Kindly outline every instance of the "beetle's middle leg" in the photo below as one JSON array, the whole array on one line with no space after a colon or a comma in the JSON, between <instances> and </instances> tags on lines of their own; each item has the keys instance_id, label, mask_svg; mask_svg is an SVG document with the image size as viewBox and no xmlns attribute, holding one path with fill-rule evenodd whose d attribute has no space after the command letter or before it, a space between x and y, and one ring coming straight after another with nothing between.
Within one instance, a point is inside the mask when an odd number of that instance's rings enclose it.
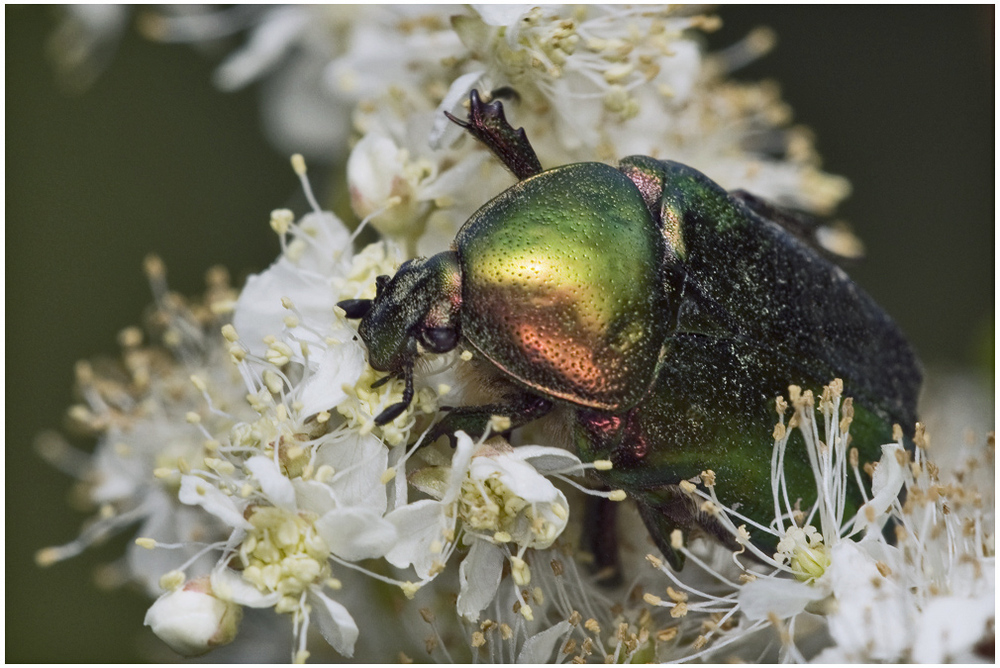
<instances>
[{"instance_id":1,"label":"beetle's middle leg","mask_svg":"<svg viewBox=\"0 0 1000 668\"><path fill-rule=\"evenodd\" d=\"M428 435L425 443L429 444L443 436L447 436L452 446L456 445L455 431L463 431L474 439L481 437L490 427L494 417L505 418L510 421L500 433L506 435L511 430L540 418L549 413L553 407L553 403L541 397L527 393L519 393L506 398L501 402L477 406L458 407L451 409L449 413L437 423Z\"/></svg>"}]
</instances>

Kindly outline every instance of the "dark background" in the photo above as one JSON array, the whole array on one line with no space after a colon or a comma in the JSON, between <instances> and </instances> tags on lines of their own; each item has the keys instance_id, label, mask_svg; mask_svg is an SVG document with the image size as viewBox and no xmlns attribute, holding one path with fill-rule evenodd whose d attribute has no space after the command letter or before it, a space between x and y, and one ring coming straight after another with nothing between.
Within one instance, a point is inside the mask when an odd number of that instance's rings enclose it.
<instances>
[{"instance_id":1,"label":"dark background","mask_svg":"<svg viewBox=\"0 0 1000 668\"><path fill-rule=\"evenodd\" d=\"M267 223L270 210L291 204L301 213L297 184L286 159L265 145L258 125L256 92L221 94L208 83L215 61L185 47L150 44L130 30L106 73L82 96L60 92L43 47L53 29L55 10L36 7L6 7L7 118L6 387L6 620L6 661L140 661L152 635L141 626L148 600L130 591L103 592L93 584L92 569L119 556L128 536L43 571L32 563L35 550L74 538L83 516L67 507L69 480L42 462L30 449L35 433L60 426L71 397L74 361L116 351L116 332L138 320L150 297L140 266L147 252L159 252L168 266L171 287L183 293L200 293L206 268L222 262L238 277L265 267L276 257L277 242ZM994 339L994 16L992 7L845 7L725 7L720 11L725 25L709 42L718 47L734 42L755 26L768 25L778 32L778 48L737 75L743 79L776 78L798 121L814 129L826 170L849 178L855 190L839 211L866 243L869 258L850 272L901 323L929 367L979 368L992 383Z\"/></svg>"}]
</instances>

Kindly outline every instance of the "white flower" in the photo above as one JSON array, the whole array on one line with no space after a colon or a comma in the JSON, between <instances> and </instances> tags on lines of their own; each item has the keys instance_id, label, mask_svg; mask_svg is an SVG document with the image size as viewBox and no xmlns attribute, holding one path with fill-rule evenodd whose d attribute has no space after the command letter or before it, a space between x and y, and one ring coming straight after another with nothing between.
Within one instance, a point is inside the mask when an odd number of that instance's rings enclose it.
<instances>
[{"instance_id":1,"label":"white flower","mask_svg":"<svg viewBox=\"0 0 1000 668\"><path fill-rule=\"evenodd\" d=\"M579 459L562 450L540 446L515 448L499 446L486 450L479 450L471 460L467 479L462 482L458 512L468 529L474 531L510 534L512 542L520 546L541 549L548 548L565 528L568 515L568 504L564 495L531 465L530 460L534 457L548 456L561 458L566 469L580 467Z\"/></svg>"},{"instance_id":2,"label":"white flower","mask_svg":"<svg viewBox=\"0 0 1000 668\"><path fill-rule=\"evenodd\" d=\"M467 154L445 170L445 165L456 160L455 154L443 151L412 159L410 151L397 145L395 141L373 129L353 149L347 164L347 175L352 207L357 215L370 221L381 234L390 239L397 239L406 245L411 256L417 253L418 244L435 251L446 247L451 240L444 235L454 235L455 223L450 220L443 234L430 235L435 241L428 240L426 233L429 221L434 232L432 215L468 199L460 194L475 182L486 156L479 152ZM477 186L473 191L478 194L483 191Z\"/></svg>"},{"instance_id":3,"label":"white flower","mask_svg":"<svg viewBox=\"0 0 1000 668\"><path fill-rule=\"evenodd\" d=\"M181 476L179 468L200 467L206 457L211 457L217 444L205 435L207 430L229 430L237 416L248 417L251 412L244 402L245 389L235 370L228 365L222 339L215 333L224 320L220 316L234 297L222 270L211 272L209 291L202 303L187 304L168 291L162 262L151 256L145 265L158 303L152 318L160 328L151 345L145 345L139 328L128 328L119 336L123 348L121 365L80 363L76 370L83 402L70 411L77 426L97 436L98 442L92 457L75 451L59 437L48 435L38 441L39 452L85 484L87 498L100 511L75 540L62 546L42 549L37 556L38 563L47 565L78 554L86 547L130 526L140 524L139 534L167 544L183 544L179 549L152 552L131 544L126 553L127 569L104 570L104 583L111 586L134 580L152 596L160 595L159 577L193 560L201 567L207 564L197 543L214 540L221 526L177 502L176 495ZM224 414L205 409L205 395L211 391L217 407L230 412Z\"/></svg>"},{"instance_id":4,"label":"white flower","mask_svg":"<svg viewBox=\"0 0 1000 668\"><path fill-rule=\"evenodd\" d=\"M677 160L701 169L729 189L740 187L797 207L827 213L850 191L846 181L820 172L809 136L788 127L790 114L773 87L730 83L722 77L769 50L775 38L762 28L723 52L705 55L698 32L715 30L719 19L679 7L485 6L459 7L379 6L329 9L316 6L285 6L277 8L173 9L142 15L141 27L148 37L169 42L202 42L248 30L247 42L225 60L216 73L216 84L229 91L262 79L264 129L282 151L306 153L311 159L332 162L342 158L350 140L346 118L353 116L356 131L365 134L394 114L396 130L378 130L398 143L405 137L415 165L429 157L427 150L452 144L462 133L443 118L443 109L457 114L470 89L515 91L519 102L510 109L516 125L525 125L544 166L595 158L611 162L633 153ZM99 43L118 31L99 28L81 31Z\"/></svg>"},{"instance_id":5,"label":"white flower","mask_svg":"<svg viewBox=\"0 0 1000 668\"><path fill-rule=\"evenodd\" d=\"M813 525L807 525L804 530L798 527L790 527L778 544L776 558L781 562L787 562L798 579L808 582L822 576L826 569L830 564L830 554L829 547L823 543L823 538Z\"/></svg>"},{"instance_id":6,"label":"white flower","mask_svg":"<svg viewBox=\"0 0 1000 668\"><path fill-rule=\"evenodd\" d=\"M392 511L386 517L399 531L400 539L385 557L401 569L412 565L421 579L428 580L439 573L456 545L460 531L464 531L472 547L460 566L459 614L474 620L493 599L500 582L500 573L504 558L510 561L515 584L522 587L530 582L530 570L522 557L528 548L544 549L551 545L565 527L569 516L569 506L564 495L529 463L537 458L551 471L575 472L582 469L579 459L559 449L540 446L515 448L485 444L477 447L464 432L457 432L457 449L449 468L424 471L414 479L415 485L438 499L417 501ZM522 600L524 615L530 618L530 607Z\"/></svg>"},{"instance_id":7,"label":"white flower","mask_svg":"<svg viewBox=\"0 0 1000 668\"><path fill-rule=\"evenodd\" d=\"M339 590L342 584L331 575L329 560L332 554L351 561L381 556L395 539L395 529L382 518L379 511L363 506L339 507L332 489L320 489L306 481L292 482L269 457L255 456L244 463L254 481L224 481L223 490L255 483L259 491L246 494L254 503L236 501L208 482L191 475L184 477L180 497L183 502L200 505L235 529L222 556L211 574L212 588L221 599L245 606L274 609L280 613L291 613L295 621L299 659L305 651L306 635L311 619L334 648L344 656L352 656L359 629L347 609L324 593L324 588ZM234 552L242 567L238 573L229 567Z\"/></svg>"},{"instance_id":8,"label":"white flower","mask_svg":"<svg viewBox=\"0 0 1000 668\"><path fill-rule=\"evenodd\" d=\"M233 603L221 600L214 595L207 577L185 583L182 588L165 593L154 602L147 612L144 622L156 635L178 653L187 656L197 656L219 646L227 644L236 637L242 615L241 608Z\"/></svg>"},{"instance_id":9,"label":"white flower","mask_svg":"<svg viewBox=\"0 0 1000 668\"><path fill-rule=\"evenodd\" d=\"M271 224L282 242L282 255L268 270L250 278L235 307L234 328L228 332L231 354L242 364L249 391L258 391L263 383L252 379L257 374L287 388L286 403L305 419L318 413L340 412L354 429L375 430L391 445L405 443L414 424L413 412L433 413L439 393L419 381L411 408L386 425L376 428L372 417L400 400L405 386L401 379L372 388L379 375L368 366L354 327L336 305L344 299L373 299L376 276L393 273L398 265L395 253L384 243L373 243L357 254L351 253L351 237L344 226L332 213L319 210L307 183L300 156L294 162L315 210L296 223L288 210L272 211ZM296 374L293 382L278 380L280 375ZM291 362L296 369L280 370Z\"/></svg>"},{"instance_id":10,"label":"white flower","mask_svg":"<svg viewBox=\"0 0 1000 668\"><path fill-rule=\"evenodd\" d=\"M248 30L247 42L220 65L213 78L220 88L231 91L260 80L265 133L284 153L302 152L312 160L331 162L344 156L350 125L343 122L359 102L375 97L391 86L406 90L444 86L455 66L444 63L461 59L461 44L447 22L452 10L414 6L367 6L356 7L284 6L277 8L234 7L222 10L165 9L143 17L141 27L148 37L169 42L201 42Z\"/></svg>"},{"instance_id":11,"label":"white flower","mask_svg":"<svg viewBox=\"0 0 1000 668\"><path fill-rule=\"evenodd\" d=\"M773 559L759 552L756 557L772 568L770 572L744 567L744 583L732 594L714 598L700 591L707 604L726 602L727 614L740 612L749 621L717 639L718 649L774 624L781 634L783 660L805 661L794 628L813 613L823 615L825 629L834 643L814 658L823 662L936 661L972 657L973 645L984 636L992 620L994 595L992 529L982 530L983 516L974 508L981 498L975 487L939 483L937 468L926 459L923 427L917 424L916 452L913 458L902 446L902 432L896 433L900 442L883 445L882 456L872 471L872 495L853 517L842 517L843 495L851 475L860 482L857 457L846 452L850 419L841 420L839 382L824 389L822 444L816 438L812 397L793 388L796 421L811 455L819 495L814 507L802 516L819 516L822 532L812 526L780 528L793 513L777 512L773 526L778 527L778 550ZM783 473L779 467L789 435L781 422L775 432L774 508L781 508ZM882 529L890 521L896 522L897 545L888 544ZM735 538L748 549L755 550L740 527L728 525ZM724 521L739 514L722 507ZM907 502L902 506L898 498L905 487ZM704 497L717 503L713 488ZM706 569L720 579L726 578L718 570ZM779 576L785 570L799 581ZM712 653L711 645L694 656ZM980 464L972 459L968 465L976 469Z\"/></svg>"},{"instance_id":12,"label":"white flower","mask_svg":"<svg viewBox=\"0 0 1000 668\"><path fill-rule=\"evenodd\" d=\"M355 339L354 332L335 308L337 301L371 288L351 283L357 270L350 251L350 235L341 222L328 212L309 213L297 224L291 222L291 212L279 210L272 213L272 225L281 235L283 253L267 271L250 277L237 302L234 314L234 325L248 351L258 358L277 360L287 359L306 364L312 376L297 387L303 411L310 414L333 409L348 397L342 386L354 386L366 370L363 348ZM371 270L367 268L360 273L367 277ZM371 254L361 256L364 261L370 259ZM286 243L285 234L290 235L291 241ZM311 353L309 361L304 358Z\"/></svg>"},{"instance_id":13,"label":"white flower","mask_svg":"<svg viewBox=\"0 0 1000 668\"><path fill-rule=\"evenodd\" d=\"M329 212L312 211L295 224L291 211L277 210L271 213L271 227L278 233L282 246L282 253L269 269L249 278L237 301L234 313L234 325L243 337L250 352L261 357L266 353L265 337L281 334L284 330L301 342L319 344L327 337L337 334L347 336L346 322L336 316L335 307L339 290L344 288L350 274L352 262L350 234L342 222ZM298 322L289 321L289 310L283 300L288 300L294 306ZM295 358L301 360L302 350L291 351Z\"/></svg>"}]
</instances>

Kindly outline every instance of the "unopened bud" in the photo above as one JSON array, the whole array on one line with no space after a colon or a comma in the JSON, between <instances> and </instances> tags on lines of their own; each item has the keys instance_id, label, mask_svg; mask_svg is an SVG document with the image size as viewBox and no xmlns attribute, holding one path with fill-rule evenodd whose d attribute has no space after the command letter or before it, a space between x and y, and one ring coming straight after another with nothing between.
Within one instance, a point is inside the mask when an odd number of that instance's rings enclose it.
<instances>
[{"instance_id":1,"label":"unopened bud","mask_svg":"<svg viewBox=\"0 0 1000 668\"><path fill-rule=\"evenodd\" d=\"M154 602L147 612L144 622L155 634L175 651L186 656L197 656L219 646L227 644L236 637L243 609L234 603L222 601L213 594L207 577L191 581L181 589L166 593Z\"/></svg>"}]
</instances>

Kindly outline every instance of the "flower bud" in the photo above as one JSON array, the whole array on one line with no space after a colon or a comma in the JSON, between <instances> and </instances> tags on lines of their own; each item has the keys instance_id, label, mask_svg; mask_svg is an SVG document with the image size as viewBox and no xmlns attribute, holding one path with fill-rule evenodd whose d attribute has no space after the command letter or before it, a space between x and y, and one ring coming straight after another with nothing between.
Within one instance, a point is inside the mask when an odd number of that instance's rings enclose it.
<instances>
[{"instance_id":1,"label":"flower bud","mask_svg":"<svg viewBox=\"0 0 1000 668\"><path fill-rule=\"evenodd\" d=\"M242 615L242 608L234 603L222 601L212 593L208 576L188 582L182 589L168 592L155 601L147 612L144 622L155 634L175 651L186 656L195 656L231 642L236 636Z\"/></svg>"}]
</instances>

